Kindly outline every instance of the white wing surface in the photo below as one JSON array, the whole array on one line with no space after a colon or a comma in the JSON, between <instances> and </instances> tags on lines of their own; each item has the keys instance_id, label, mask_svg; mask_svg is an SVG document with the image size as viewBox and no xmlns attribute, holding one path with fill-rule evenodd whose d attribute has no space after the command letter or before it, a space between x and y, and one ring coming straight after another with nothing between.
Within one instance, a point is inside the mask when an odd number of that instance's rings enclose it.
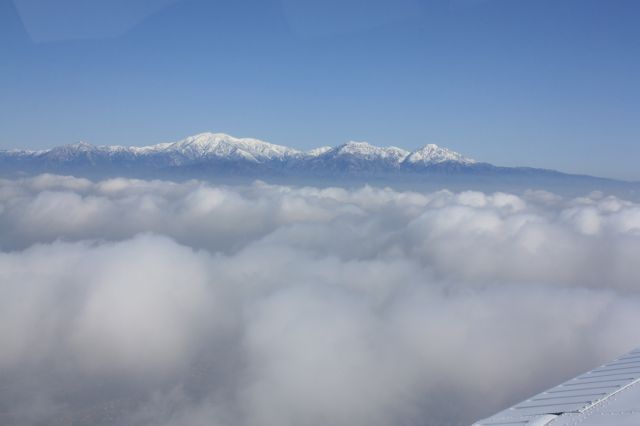
<instances>
[{"instance_id":1,"label":"white wing surface","mask_svg":"<svg viewBox=\"0 0 640 426\"><path fill-rule=\"evenodd\" d=\"M472 426L640 426L640 348L629 353L613 361L550 389L481 421L477 422Z\"/></svg>"}]
</instances>

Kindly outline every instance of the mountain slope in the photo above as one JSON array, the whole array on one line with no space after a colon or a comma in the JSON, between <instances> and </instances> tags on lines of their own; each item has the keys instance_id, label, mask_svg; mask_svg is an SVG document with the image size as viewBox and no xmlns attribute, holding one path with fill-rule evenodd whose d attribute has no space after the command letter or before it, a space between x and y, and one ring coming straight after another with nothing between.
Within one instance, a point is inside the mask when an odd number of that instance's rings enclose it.
<instances>
[{"instance_id":1,"label":"mountain slope","mask_svg":"<svg viewBox=\"0 0 640 426\"><path fill-rule=\"evenodd\" d=\"M178 141L140 147L132 146L94 146L85 142L61 146L46 150L0 150L0 176L32 175L45 172L93 177L121 176L171 178L221 178L230 177L253 178L281 177L286 178L321 178L325 180L361 179L431 181L479 182L488 180L509 184L519 181L529 184L532 180L561 182L615 182L607 179L564 174L556 171L521 167L501 167L479 162L446 148L430 144L411 152L394 146L379 147L363 142L350 142L334 147L327 146L305 151L250 138L238 138L222 133L202 133Z\"/></svg>"},{"instance_id":2,"label":"mountain slope","mask_svg":"<svg viewBox=\"0 0 640 426\"><path fill-rule=\"evenodd\" d=\"M442 148L434 144L429 144L407 155L404 160L407 164L414 165L420 165L422 166L436 164L447 162L454 162L464 164L474 164L475 160L465 157L458 153L445 148Z\"/></svg>"},{"instance_id":3,"label":"mountain slope","mask_svg":"<svg viewBox=\"0 0 640 426\"><path fill-rule=\"evenodd\" d=\"M36 151L22 150L0 151L0 156L4 162L11 161L52 166L59 165L95 166L114 165L143 165L153 167L173 167L190 166L198 164L233 163L250 163L261 169L324 170L334 172L384 171L398 170L408 158L412 164L428 165L449 161L472 164L473 160L468 159L457 153L430 144L419 150L411 152L393 146L383 148L374 146L365 142L351 142L335 147L322 147L305 152L251 138L238 138L222 133L202 133L184 139L180 141L140 147L110 146L94 146L85 142L61 146L46 150Z\"/></svg>"}]
</instances>

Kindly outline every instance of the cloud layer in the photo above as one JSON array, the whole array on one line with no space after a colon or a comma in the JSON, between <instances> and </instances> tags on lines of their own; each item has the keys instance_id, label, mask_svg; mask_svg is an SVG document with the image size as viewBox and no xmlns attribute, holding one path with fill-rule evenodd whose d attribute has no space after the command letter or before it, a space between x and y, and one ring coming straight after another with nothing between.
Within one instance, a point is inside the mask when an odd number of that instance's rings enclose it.
<instances>
[{"instance_id":1,"label":"cloud layer","mask_svg":"<svg viewBox=\"0 0 640 426\"><path fill-rule=\"evenodd\" d=\"M442 191L429 194L368 187L355 189L272 186L261 182L239 187L217 186L196 181L181 183L119 179L96 182L46 174L32 179L0 182L0 384L0 424L305 426L346 425L463 425L638 345L640 316L640 205L598 193L567 200L543 190L518 194Z\"/></svg>"}]
</instances>

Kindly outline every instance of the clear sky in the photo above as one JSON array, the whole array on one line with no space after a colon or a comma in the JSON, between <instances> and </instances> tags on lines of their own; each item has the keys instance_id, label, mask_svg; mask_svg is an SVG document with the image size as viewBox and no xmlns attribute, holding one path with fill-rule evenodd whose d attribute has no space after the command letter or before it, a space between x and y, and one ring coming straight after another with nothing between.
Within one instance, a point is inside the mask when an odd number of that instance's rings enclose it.
<instances>
[{"instance_id":1,"label":"clear sky","mask_svg":"<svg viewBox=\"0 0 640 426\"><path fill-rule=\"evenodd\" d=\"M222 131L237 136L250 136L303 149L358 140L410 149L434 142L475 158L501 165L525 165L622 178L640 180L640 0L73 0L0 0L0 148L41 148L83 140L96 144L143 145L175 140L203 131Z\"/></svg>"}]
</instances>

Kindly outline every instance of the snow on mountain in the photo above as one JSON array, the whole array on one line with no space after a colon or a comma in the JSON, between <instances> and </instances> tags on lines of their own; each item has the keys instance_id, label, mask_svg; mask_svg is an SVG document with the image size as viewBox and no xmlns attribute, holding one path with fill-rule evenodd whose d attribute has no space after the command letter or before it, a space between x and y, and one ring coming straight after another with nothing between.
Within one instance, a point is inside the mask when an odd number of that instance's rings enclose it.
<instances>
[{"instance_id":1,"label":"snow on mountain","mask_svg":"<svg viewBox=\"0 0 640 426\"><path fill-rule=\"evenodd\" d=\"M389 147L383 148L372 145L366 142L358 142L352 141L334 148L326 147L320 148L307 152L306 156L292 164L290 168L308 171L317 174L364 173L369 174L379 172L397 171L402 160L410 153L397 147Z\"/></svg>"},{"instance_id":2,"label":"snow on mountain","mask_svg":"<svg viewBox=\"0 0 640 426\"><path fill-rule=\"evenodd\" d=\"M387 160L392 162L399 163L410 154L408 151L393 146L385 148L374 146L366 142L360 142L352 141L336 148L336 155L341 156L352 156L371 161L381 159Z\"/></svg>"},{"instance_id":3,"label":"snow on mountain","mask_svg":"<svg viewBox=\"0 0 640 426\"><path fill-rule=\"evenodd\" d=\"M217 157L231 159L237 158L256 162L260 162L276 160L282 160L300 155L300 151L280 145L273 144L256 139L248 138L236 138L223 133L202 133L162 147L163 151L174 151L182 154L191 159L198 158Z\"/></svg>"},{"instance_id":4,"label":"snow on mountain","mask_svg":"<svg viewBox=\"0 0 640 426\"><path fill-rule=\"evenodd\" d=\"M176 142L172 142L140 147L107 146L99 147L101 151L110 154L126 152L139 156L150 155L156 156L165 154L174 156L179 155L188 160L201 160L213 158L231 160L235 159L256 162L262 162L276 160L282 160L301 155L300 151L283 146L274 144L251 138L238 138L222 133L201 133Z\"/></svg>"},{"instance_id":5,"label":"snow on mountain","mask_svg":"<svg viewBox=\"0 0 640 426\"><path fill-rule=\"evenodd\" d=\"M411 153L411 154L406 157L405 162L414 165L418 164L423 165L428 165L437 164L445 162L453 162L465 164L474 164L475 160L465 157L458 153L445 148L440 147L435 144L429 144Z\"/></svg>"},{"instance_id":6,"label":"snow on mountain","mask_svg":"<svg viewBox=\"0 0 640 426\"><path fill-rule=\"evenodd\" d=\"M352 157L369 161L384 160L390 162L400 163L404 161L410 163L432 164L450 161L471 164L475 161L456 152L430 144L412 152L394 146L378 147L365 142L352 141L336 147L324 146L304 152L291 148L251 138L238 138L222 133L201 133L176 142L163 143L147 146L121 146L117 145L95 146L85 142L80 142L39 151L13 150L0 151L5 154L45 155L52 159L64 160L82 154L106 155L129 154L137 156L171 154L178 154L192 160L212 158L241 159L259 162L297 158L326 156L330 154L334 157Z\"/></svg>"},{"instance_id":7,"label":"snow on mountain","mask_svg":"<svg viewBox=\"0 0 640 426\"><path fill-rule=\"evenodd\" d=\"M48 150L44 150L36 152L35 155L44 157L49 160L58 161L70 161L80 157L83 158L89 157L98 151L98 148L84 141L80 141L80 142L73 144L59 146Z\"/></svg>"},{"instance_id":8,"label":"snow on mountain","mask_svg":"<svg viewBox=\"0 0 640 426\"><path fill-rule=\"evenodd\" d=\"M316 148L305 152L305 156L310 157L317 157L326 153L334 149L333 147L329 146L325 146L317 148Z\"/></svg>"},{"instance_id":9,"label":"snow on mountain","mask_svg":"<svg viewBox=\"0 0 640 426\"><path fill-rule=\"evenodd\" d=\"M0 151L0 163L21 170L35 169L44 170L71 170L77 168L99 172L102 167L116 174L118 170L156 170L186 166L195 167L203 166L209 171L233 170L237 173L250 172L304 173L308 171L315 174L396 172L404 170L414 172L444 163L459 167L474 165L475 161L453 151L431 144L412 152L394 146L380 147L364 142L352 141L336 147L321 147L306 152L252 138L238 138L222 133L201 133L178 141L140 147L115 145L97 146L82 142L39 151Z\"/></svg>"}]
</instances>

